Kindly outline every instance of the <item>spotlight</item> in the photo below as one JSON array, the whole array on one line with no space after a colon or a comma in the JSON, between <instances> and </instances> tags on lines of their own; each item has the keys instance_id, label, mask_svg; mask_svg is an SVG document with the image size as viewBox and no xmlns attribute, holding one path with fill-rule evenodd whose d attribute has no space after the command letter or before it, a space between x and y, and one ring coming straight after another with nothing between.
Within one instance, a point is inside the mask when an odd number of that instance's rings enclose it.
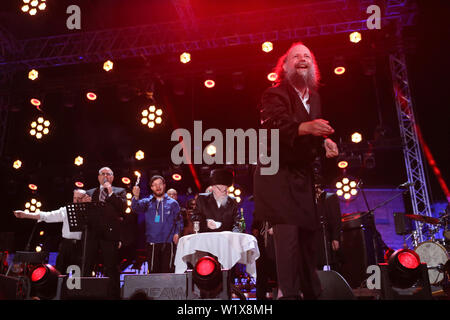
<instances>
[{"instance_id":1,"label":"spotlight","mask_svg":"<svg viewBox=\"0 0 450 320\"><path fill-rule=\"evenodd\" d=\"M204 83L205 87L209 88L213 88L215 85L215 77L213 71L209 70L205 72L204 77Z\"/></svg>"},{"instance_id":2,"label":"spotlight","mask_svg":"<svg viewBox=\"0 0 450 320\"><path fill-rule=\"evenodd\" d=\"M334 58L333 66L334 72L337 75L342 75L346 70L345 63L343 57L339 56Z\"/></svg>"},{"instance_id":3,"label":"spotlight","mask_svg":"<svg viewBox=\"0 0 450 320\"><path fill-rule=\"evenodd\" d=\"M85 187L84 186L84 183L80 181L77 181L74 183L76 187L81 188Z\"/></svg>"},{"instance_id":4,"label":"spotlight","mask_svg":"<svg viewBox=\"0 0 450 320\"><path fill-rule=\"evenodd\" d=\"M108 61L105 61L103 65L103 69L108 72L109 71L113 69L113 62L110 60L106 60Z\"/></svg>"},{"instance_id":5,"label":"spotlight","mask_svg":"<svg viewBox=\"0 0 450 320\"><path fill-rule=\"evenodd\" d=\"M30 98L30 102L33 106L37 107L40 107L41 103L41 101L40 100L36 98L32 98L31 100Z\"/></svg>"},{"instance_id":6,"label":"spotlight","mask_svg":"<svg viewBox=\"0 0 450 320\"><path fill-rule=\"evenodd\" d=\"M274 82L277 78L277 74L274 72L272 72L267 75L267 79L272 82Z\"/></svg>"},{"instance_id":7,"label":"spotlight","mask_svg":"<svg viewBox=\"0 0 450 320\"><path fill-rule=\"evenodd\" d=\"M173 175L172 173L172 178L173 180L178 181L182 180L182 175L178 173L174 173Z\"/></svg>"},{"instance_id":8,"label":"spotlight","mask_svg":"<svg viewBox=\"0 0 450 320\"><path fill-rule=\"evenodd\" d=\"M49 264L37 266L33 271L31 275L31 280L32 296L36 296L40 298L45 300L54 298L56 294L58 278L61 273Z\"/></svg>"},{"instance_id":9,"label":"spotlight","mask_svg":"<svg viewBox=\"0 0 450 320\"><path fill-rule=\"evenodd\" d=\"M35 138L40 139L44 136L42 135L47 135L49 132L50 121L49 120L45 120L43 117L39 117L37 120L32 122L31 125L31 130L29 131L30 135L35 136Z\"/></svg>"},{"instance_id":10,"label":"spotlight","mask_svg":"<svg viewBox=\"0 0 450 320\"><path fill-rule=\"evenodd\" d=\"M420 261L420 259L418 255L415 251L407 249L399 249L390 256L388 260L388 267L389 277L393 285L399 288L407 288L411 286L418 280Z\"/></svg>"},{"instance_id":11,"label":"spotlight","mask_svg":"<svg viewBox=\"0 0 450 320\"><path fill-rule=\"evenodd\" d=\"M93 101L95 101L97 99L97 95L93 92L87 92L86 96L88 100Z\"/></svg>"},{"instance_id":12,"label":"spotlight","mask_svg":"<svg viewBox=\"0 0 450 320\"><path fill-rule=\"evenodd\" d=\"M28 213L36 213L40 212L40 209L42 205L40 201L39 201L34 198L31 199L31 200L25 203L25 209L24 211Z\"/></svg>"},{"instance_id":13,"label":"spotlight","mask_svg":"<svg viewBox=\"0 0 450 320\"><path fill-rule=\"evenodd\" d=\"M83 165L84 161L83 157L79 156L77 156L74 161L74 164L78 166L79 166Z\"/></svg>"},{"instance_id":14,"label":"spotlight","mask_svg":"<svg viewBox=\"0 0 450 320\"><path fill-rule=\"evenodd\" d=\"M193 277L193 281L197 286L200 290L200 294L202 298L211 298L215 296L221 289L222 285L222 272L221 267L218 261L212 257L208 256L204 256L198 260L194 267L192 275Z\"/></svg>"},{"instance_id":15,"label":"spotlight","mask_svg":"<svg viewBox=\"0 0 450 320\"><path fill-rule=\"evenodd\" d=\"M360 33L356 31L354 32L352 32L349 36L350 41L354 43L358 43L362 39L361 37L361 33Z\"/></svg>"},{"instance_id":16,"label":"spotlight","mask_svg":"<svg viewBox=\"0 0 450 320\"><path fill-rule=\"evenodd\" d=\"M356 132L351 135L351 141L354 143L360 143L362 140L362 135L360 133Z\"/></svg>"},{"instance_id":17,"label":"spotlight","mask_svg":"<svg viewBox=\"0 0 450 320\"><path fill-rule=\"evenodd\" d=\"M28 77L30 80L34 80L38 78L38 71L34 69L33 68L30 72L29 70Z\"/></svg>"},{"instance_id":18,"label":"spotlight","mask_svg":"<svg viewBox=\"0 0 450 320\"><path fill-rule=\"evenodd\" d=\"M349 200L353 197L354 197L358 194L357 183L355 180L345 177L340 181L336 182L336 189L337 187L336 195L341 198L344 198L345 200Z\"/></svg>"},{"instance_id":19,"label":"spotlight","mask_svg":"<svg viewBox=\"0 0 450 320\"><path fill-rule=\"evenodd\" d=\"M338 166L339 168L344 169L348 167L348 162L344 160L342 160L338 162Z\"/></svg>"},{"instance_id":20,"label":"spotlight","mask_svg":"<svg viewBox=\"0 0 450 320\"><path fill-rule=\"evenodd\" d=\"M241 201L241 197L240 197L242 193L241 189L239 187L231 186L228 188L228 192L232 194L237 202L240 203Z\"/></svg>"},{"instance_id":21,"label":"spotlight","mask_svg":"<svg viewBox=\"0 0 450 320\"><path fill-rule=\"evenodd\" d=\"M185 64L191 61L191 57L190 53L185 52L180 55L180 62L181 62Z\"/></svg>"},{"instance_id":22,"label":"spotlight","mask_svg":"<svg viewBox=\"0 0 450 320\"><path fill-rule=\"evenodd\" d=\"M215 85L215 81L211 79L206 79L204 83L205 87L209 88L213 88Z\"/></svg>"},{"instance_id":23,"label":"spotlight","mask_svg":"<svg viewBox=\"0 0 450 320\"><path fill-rule=\"evenodd\" d=\"M127 177L122 177L122 183L126 184L127 185L131 183L131 180Z\"/></svg>"},{"instance_id":24,"label":"spotlight","mask_svg":"<svg viewBox=\"0 0 450 320\"><path fill-rule=\"evenodd\" d=\"M34 16L39 11L37 10L41 11L46 9L46 0L23 0L24 5L21 7L21 11L30 15Z\"/></svg>"},{"instance_id":25,"label":"spotlight","mask_svg":"<svg viewBox=\"0 0 450 320\"><path fill-rule=\"evenodd\" d=\"M38 189L37 185L33 184L29 184L28 186L30 190L35 191Z\"/></svg>"},{"instance_id":26,"label":"spotlight","mask_svg":"<svg viewBox=\"0 0 450 320\"><path fill-rule=\"evenodd\" d=\"M141 124L146 125L150 128L154 128L156 124L161 124L162 122L162 116L163 112L162 109L157 109L155 105L152 105L148 108L143 110L141 113L142 118L141 119Z\"/></svg>"},{"instance_id":27,"label":"spotlight","mask_svg":"<svg viewBox=\"0 0 450 320\"><path fill-rule=\"evenodd\" d=\"M215 155L217 150L216 151L216 147L212 144L211 144L206 147L206 151L208 155L213 156Z\"/></svg>"},{"instance_id":28,"label":"spotlight","mask_svg":"<svg viewBox=\"0 0 450 320\"><path fill-rule=\"evenodd\" d=\"M145 155L143 151L141 150L140 150L136 152L135 157L137 160L141 160L144 159Z\"/></svg>"},{"instance_id":29,"label":"spotlight","mask_svg":"<svg viewBox=\"0 0 450 320\"><path fill-rule=\"evenodd\" d=\"M15 160L17 161L14 161L13 166L16 170L17 169L21 168L22 164L23 163L19 160Z\"/></svg>"},{"instance_id":30,"label":"spotlight","mask_svg":"<svg viewBox=\"0 0 450 320\"><path fill-rule=\"evenodd\" d=\"M269 41L267 41L262 44L262 51L266 52L267 53L273 50L273 43Z\"/></svg>"},{"instance_id":31,"label":"spotlight","mask_svg":"<svg viewBox=\"0 0 450 320\"><path fill-rule=\"evenodd\" d=\"M128 192L126 195L127 201L127 206L125 210L125 213L131 213L131 205L132 193Z\"/></svg>"}]
</instances>

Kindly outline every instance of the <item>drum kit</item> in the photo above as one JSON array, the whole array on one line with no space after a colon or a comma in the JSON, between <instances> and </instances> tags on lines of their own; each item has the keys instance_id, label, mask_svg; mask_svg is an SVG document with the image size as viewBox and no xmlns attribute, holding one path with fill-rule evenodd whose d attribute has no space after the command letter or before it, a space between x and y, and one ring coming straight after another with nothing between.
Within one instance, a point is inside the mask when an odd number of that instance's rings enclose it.
<instances>
[{"instance_id":1,"label":"drum kit","mask_svg":"<svg viewBox=\"0 0 450 320\"><path fill-rule=\"evenodd\" d=\"M450 280L445 278L448 274L449 263L450 255L450 218L449 213L445 213L439 218L430 217L422 215L412 214L405 214L405 217L409 218L409 219L430 225L428 233L428 240L419 243L419 236L417 230L412 231L411 235L414 251L419 255L421 262L427 263L430 284L435 285L439 285L445 280ZM442 229L443 239L437 239L436 234Z\"/></svg>"}]
</instances>

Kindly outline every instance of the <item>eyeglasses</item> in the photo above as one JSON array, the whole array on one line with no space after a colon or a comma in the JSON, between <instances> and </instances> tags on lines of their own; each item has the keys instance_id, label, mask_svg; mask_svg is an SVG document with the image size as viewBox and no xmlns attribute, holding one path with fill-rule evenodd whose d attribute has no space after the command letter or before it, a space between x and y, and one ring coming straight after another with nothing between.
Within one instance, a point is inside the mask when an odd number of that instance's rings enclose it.
<instances>
[{"instance_id":1,"label":"eyeglasses","mask_svg":"<svg viewBox=\"0 0 450 320\"><path fill-rule=\"evenodd\" d=\"M113 174L109 172L102 172L104 173L99 173L99 175L106 176L113 176Z\"/></svg>"}]
</instances>

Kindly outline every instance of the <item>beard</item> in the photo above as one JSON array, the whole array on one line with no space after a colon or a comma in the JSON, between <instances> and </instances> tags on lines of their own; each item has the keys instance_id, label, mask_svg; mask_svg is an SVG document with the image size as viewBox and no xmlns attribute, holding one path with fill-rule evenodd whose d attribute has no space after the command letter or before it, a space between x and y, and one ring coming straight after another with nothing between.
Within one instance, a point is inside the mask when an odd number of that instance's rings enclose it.
<instances>
[{"instance_id":1,"label":"beard","mask_svg":"<svg viewBox=\"0 0 450 320\"><path fill-rule=\"evenodd\" d=\"M227 189L225 187L225 190L220 190L218 187L214 186L213 185L212 192L215 200L220 203L221 206L225 205L228 199Z\"/></svg>"},{"instance_id":2,"label":"beard","mask_svg":"<svg viewBox=\"0 0 450 320\"><path fill-rule=\"evenodd\" d=\"M306 72L303 72L299 73L297 69L298 68L295 68L287 72L287 78L292 85L299 89L303 88L314 89L316 88L316 79L314 67L311 66L306 69Z\"/></svg>"}]
</instances>

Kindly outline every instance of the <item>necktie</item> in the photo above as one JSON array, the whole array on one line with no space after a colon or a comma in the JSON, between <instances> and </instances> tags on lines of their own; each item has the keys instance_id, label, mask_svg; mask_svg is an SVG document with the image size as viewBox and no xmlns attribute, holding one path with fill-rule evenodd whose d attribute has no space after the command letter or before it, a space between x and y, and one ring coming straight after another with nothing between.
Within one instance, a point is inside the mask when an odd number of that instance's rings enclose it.
<instances>
[{"instance_id":1,"label":"necktie","mask_svg":"<svg viewBox=\"0 0 450 320\"><path fill-rule=\"evenodd\" d=\"M99 200L100 202L104 202L107 197L108 193L107 189L105 188L103 188L100 194Z\"/></svg>"}]
</instances>

